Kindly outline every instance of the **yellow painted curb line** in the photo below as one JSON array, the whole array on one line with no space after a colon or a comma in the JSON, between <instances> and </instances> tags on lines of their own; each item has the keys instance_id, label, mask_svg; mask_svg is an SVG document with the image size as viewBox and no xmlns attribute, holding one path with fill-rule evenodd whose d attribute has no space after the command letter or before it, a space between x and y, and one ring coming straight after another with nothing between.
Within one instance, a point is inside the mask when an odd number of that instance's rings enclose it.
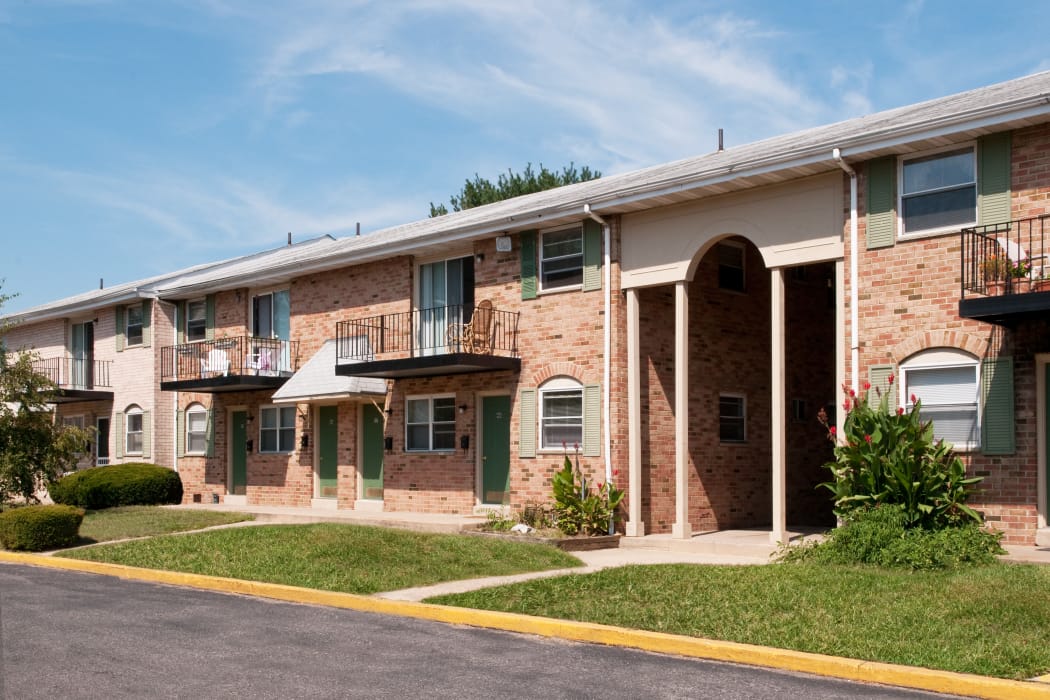
<instances>
[{"instance_id":1,"label":"yellow painted curb line","mask_svg":"<svg viewBox=\"0 0 1050 700\"><path fill-rule=\"evenodd\" d=\"M256 596L285 601L393 615L591 643L638 649L658 653L744 664L863 682L883 684L972 697L1009 700L1050 699L1050 685L837 657L818 654L588 623L402 601L235 579L141 568L39 555L0 551L0 562L48 567L223 592Z\"/></svg>"}]
</instances>

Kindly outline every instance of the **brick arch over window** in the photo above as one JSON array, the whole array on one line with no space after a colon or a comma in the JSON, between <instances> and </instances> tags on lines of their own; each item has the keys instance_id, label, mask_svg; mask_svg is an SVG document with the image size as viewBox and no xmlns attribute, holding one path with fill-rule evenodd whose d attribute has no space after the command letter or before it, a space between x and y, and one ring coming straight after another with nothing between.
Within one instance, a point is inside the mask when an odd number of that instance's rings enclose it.
<instances>
[{"instance_id":1,"label":"brick arch over window","mask_svg":"<svg viewBox=\"0 0 1050 700\"><path fill-rule=\"evenodd\" d=\"M599 381L599 378L573 362L554 362L543 366L533 373L529 382L530 386L538 386L555 377L562 376L569 377L583 384Z\"/></svg>"},{"instance_id":2,"label":"brick arch over window","mask_svg":"<svg viewBox=\"0 0 1050 700\"><path fill-rule=\"evenodd\" d=\"M989 344L987 340L973 334L960 331L934 330L912 335L897 345L892 352L893 362L898 365L916 353L938 347L956 348L965 351L978 358L984 357L987 353Z\"/></svg>"}]
</instances>

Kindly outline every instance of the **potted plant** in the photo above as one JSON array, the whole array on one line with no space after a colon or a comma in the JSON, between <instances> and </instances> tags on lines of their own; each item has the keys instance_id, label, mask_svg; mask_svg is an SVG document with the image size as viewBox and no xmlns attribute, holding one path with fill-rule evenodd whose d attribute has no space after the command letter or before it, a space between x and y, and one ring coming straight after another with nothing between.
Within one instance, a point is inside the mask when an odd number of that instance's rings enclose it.
<instances>
[{"instance_id":1,"label":"potted plant","mask_svg":"<svg viewBox=\"0 0 1050 700\"><path fill-rule=\"evenodd\" d=\"M1005 281L1008 275L1008 260L998 256L985 259L981 265L982 273L982 279L985 293L991 296L1002 294L1005 286Z\"/></svg>"}]
</instances>

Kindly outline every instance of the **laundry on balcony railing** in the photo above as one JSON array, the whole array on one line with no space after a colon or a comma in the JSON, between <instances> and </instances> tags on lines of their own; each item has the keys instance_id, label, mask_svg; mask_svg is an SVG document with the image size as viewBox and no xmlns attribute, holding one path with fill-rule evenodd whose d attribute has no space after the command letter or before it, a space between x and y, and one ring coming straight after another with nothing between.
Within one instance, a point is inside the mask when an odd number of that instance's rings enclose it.
<instances>
[{"instance_id":1,"label":"laundry on balcony railing","mask_svg":"<svg viewBox=\"0 0 1050 700\"><path fill-rule=\"evenodd\" d=\"M1047 258L1050 232L1050 214L1037 217L1004 222L997 224L965 228L961 232L962 298L978 296L1003 296L1050 291L1050 262Z\"/></svg>"},{"instance_id":2,"label":"laundry on balcony railing","mask_svg":"<svg viewBox=\"0 0 1050 700\"><path fill-rule=\"evenodd\" d=\"M92 390L98 388L110 388L110 368L112 361L87 358L78 358L69 356L36 359L32 364L36 371L44 375L54 384L61 389Z\"/></svg>"},{"instance_id":3,"label":"laundry on balcony railing","mask_svg":"<svg viewBox=\"0 0 1050 700\"><path fill-rule=\"evenodd\" d=\"M181 381L239 375L271 377L286 377L294 374L298 364L298 341L237 336L166 347L162 349L162 381Z\"/></svg>"},{"instance_id":4,"label":"laundry on balcony railing","mask_svg":"<svg viewBox=\"0 0 1050 700\"><path fill-rule=\"evenodd\" d=\"M494 309L488 300L472 305L450 305L344 321L337 324L337 360L363 362L456 353L518 357L517 341L519 313Z\"/></svg>"}]
</instances>

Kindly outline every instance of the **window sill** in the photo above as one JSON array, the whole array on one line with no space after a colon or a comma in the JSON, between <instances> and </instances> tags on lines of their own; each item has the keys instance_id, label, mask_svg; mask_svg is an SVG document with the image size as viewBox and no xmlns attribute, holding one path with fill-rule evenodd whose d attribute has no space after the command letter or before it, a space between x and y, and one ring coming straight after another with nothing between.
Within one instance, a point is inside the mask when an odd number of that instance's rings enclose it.
<instances>
[{"instance_id":1,"label":"window sill","mask_svg":"<svg viewBox=\"0 0 1050 700\"><path fill-rule=\"evenodd\" d=\"M897 239L898 242L903 242L943 237L952 235L957 236L962 228L977 226L976 222L960 224L956 226L902 233L898 234Z\"/></svg>"},{"instance_id":2,"label":"window sill","mask_svg":"<svg viewBox=\"0 0 1050 700\"><path fill-rule=\"evenodd\" d=\"M289 455L294 454L295 450L293 448L292 450L282 451L269 451L259 450L257 454L264 455Z\"/></svg>"},{"instance_id":3,"label":"window sill","mask_svg":"<svg viewBox=\"0 0 1050 700\"><path fill-rule=\"evenodd\" d=\"M582 284L569 285L564 287L560 287L549 289L537 288L537 296L551 295L568 292L579 291L583 289Z\"/></svg>"},{"instance_id":4,"label":"window sill","mask_svg":"<svg viewBox=\"0 0 1050 700\"><path fill-rule=\"evenodd\" d=\"M749 442L745 440L743 441L724 441L720 440L719 445L722 447L745 447L749 446Z\"/></svg>"},{"instance_id":5,"label":"window sill","mask_svg":"<svg viewBox=\"0 0 1050 700\"><path fill-rule=\"evenodd\" d=\"M453 448L432 450L430 449L406 449L403 451L407 454L437 454L439 455L443 454L447 455L454 454L458 451Z\"/></svg>"}]
</instances>

